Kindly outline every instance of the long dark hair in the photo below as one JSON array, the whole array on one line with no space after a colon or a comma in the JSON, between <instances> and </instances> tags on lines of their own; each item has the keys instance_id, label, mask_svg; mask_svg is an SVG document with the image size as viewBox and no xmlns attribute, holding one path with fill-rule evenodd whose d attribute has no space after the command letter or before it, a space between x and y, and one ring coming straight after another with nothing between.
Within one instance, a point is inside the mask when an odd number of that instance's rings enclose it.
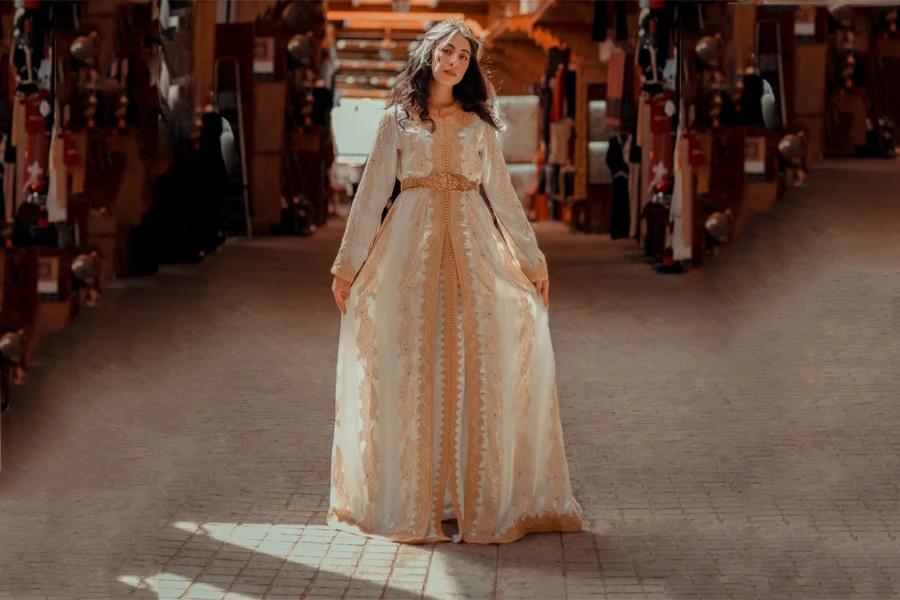
<instances>
[{"instance_id":1,"label":"long dark hair","mask_svg":"<svg viewBox=\"0 0 900 600\"><path fill-rule=\"evenodd\" d=\"M481 66L479 59L480 44L461 18L452 18L438 23L425 33L411 49L405 67L398 77L393 92L393 96L390 105L399 105L407 115L416 117L433 130L435 123L429 114L428 103L430 92L430 86L433 80L432 63L435 47L458 32L468 40L471 47L471 56L469 65L462 79L453 89L453 95L464 111L473 113L495 130L503 129L503 125L493 107L495 96L494 89Z\"/></svg>"}]
</instances>

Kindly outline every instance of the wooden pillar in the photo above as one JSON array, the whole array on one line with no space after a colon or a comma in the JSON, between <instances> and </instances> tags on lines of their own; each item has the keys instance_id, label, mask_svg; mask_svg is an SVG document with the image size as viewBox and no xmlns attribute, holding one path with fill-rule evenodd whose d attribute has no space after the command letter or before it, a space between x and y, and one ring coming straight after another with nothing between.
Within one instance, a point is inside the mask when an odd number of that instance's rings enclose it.
<instances>
[{"instance_id":1,"label":"wooden pillar","mask_svg":"<svg viewBox=\"0 0 900 600\"><path fill-rule=\"evenodd\" d=\"M252 146L252 154L248 159L251 163L250 169L252 173L251 190L254 211L253 216L255 230L261 233L268 233L281 219L281 203L285 148L285 115L286 85L283 81L261 81L253 83L253 116L254 124ZM318 144L308 159L301 162L302 166L309 169L305 174L311 186L317 183L317 172L313 166L318 154ZM311 141L316 135L310 134L304 137Z\"/></svg>"},{"instance_id":2,"label":"wooden pillar","mask_svg":"<svg viewBox=\"0 0 900 600\"><path fill-rule=\"evenodd\" d=\"M793 100L794 117L792 123L806 131L808 142L808 160L818 160L823 155L824 141L824 125L827 108L827 73L828 65L827 30L828 16L824 8L811 7L806 9L814 19L815 30L813 38L807 43L796 44L794 66L795 92Z\"/></svg>"},{"instance_id":3,"label":"wooden pillar","mask_svg":"<svg viewBox=\"0 0 900 600\"><path fill-rule=\"evenodd\" d=\"M193 31L192 50L193 101L195 110L200 110L209 100L213 87L213 75L215 59L215 39L217 20L217 3L204 0L195 0L192 5L192 27Z\"/></svg>"},{"instance_id":4,"label":"wooden pillar","mask_svg":"<svg viewBox=\"0 0 900 600\"><path fill-rule=\"evenodd\" d=\"M117 3L113 0L89 0L84 3L83 16L85 21L97 29L99 36L99 65L103 65L116 52L116 29Z\"/></svg>"},{"instance_id":5,"label":"wooden pillar","mask_svg":"<svg viewBox=\"0 0 900 600\"><path fill-rule=\"evenodd\" d=\"M590 139L590 101L597 98L591 98L590 89L592 85L601 84L605 85L607 81L607 64L596 60L585 60L578 63L576 67L576 80L575 141L574 165L576 169L575 184L575 195L582 198L588 195L588 150Z\"/></svg>"}]
</instances>

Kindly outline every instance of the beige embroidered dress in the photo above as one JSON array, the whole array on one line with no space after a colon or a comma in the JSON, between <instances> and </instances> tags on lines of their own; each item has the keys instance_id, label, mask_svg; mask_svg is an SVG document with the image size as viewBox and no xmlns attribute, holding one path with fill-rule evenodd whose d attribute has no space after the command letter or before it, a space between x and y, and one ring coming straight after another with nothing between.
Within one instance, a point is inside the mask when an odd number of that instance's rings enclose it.
<instances>
[{"instance_id":1,"label":"beige embroidered dress","mask_svg":"<svg viewBox=\"0 0 900 600\"><path fill-rule=\"evenodd\" d=\"M375 143L354 201L333 274L353 282L340 332L329 524L342 530L406 542L450 541L441 528L441 520L457 519L460 533L454 540L484 543L509 542L536 531L581 531L582 510L572 495L561 429L547 311L532 282L547 278L546 263L509 178L495 131L473 114L462 111L458 105L434 114L435 131L393 106L380 118ZM381 213L399 177L403 190L381 226ZM482 184L500 229L478 189Z\"/></svg>"}]
</instances>

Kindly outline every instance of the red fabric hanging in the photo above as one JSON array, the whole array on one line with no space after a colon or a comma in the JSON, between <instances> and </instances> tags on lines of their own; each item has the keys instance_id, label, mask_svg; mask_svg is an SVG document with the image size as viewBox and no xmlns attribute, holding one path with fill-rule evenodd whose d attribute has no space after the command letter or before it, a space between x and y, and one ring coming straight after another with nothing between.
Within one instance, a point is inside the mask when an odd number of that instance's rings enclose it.
<instances>
[{"instance_id":1,"label":"red fabric hanging","mask_svg":"<svg viewBox=\"0 0 900 600\"><path fill-rule=\"evenodd\" d=\"M81 164L81 157L74 144L74 140L71 132L64 132L60 134L63 142L63 162L68 167L74 167Z\"/></svg>"},{"instance_id":2,"label":"red fabric hanging","mask_svg":"<svg viewBox=\"0 0 900 600\"><path fill-rule=\"evenodd\" d=\"M26 134L36 134L46 132L46 118L40 112L40 107L45 95L41 94L36 94L26 98L25 103L26 117L25 128Z\"/></svg>"},{"instance_id":3,"label":"red fabric hanging","mask_svg":"<svg viewBox=\"0 0 900 600\"><path fill-rule=\"evenodd\" d=\"M607 90L606 121L609 126L617 127L621 125L622 104L624 93L625 75L627 55L624 51L616 51L611 53L608 64L607 77Z\"/></svg>"},{"instance_id":4,"label":"red fabric hanging","mask_svg":"<svg viewBox=\"0 0 900 600\"><path fill-rule=\"evenodd\" d=\"M651 114L650 129L652 133L657 134L665 133L671 131L671 119L665 112L666 103L674 96L671 90L667 90L662 94L651 98L649 102Z\"/></svg>"},{"instance_id":5,"label":"red fabric hanging","mask_svg":"<svg viewBox=\"0 0 900 600\"><path fill-rule=\"evenodd\" d=\"M43 90L24 99L25 117L25 148L24 181L22 188L27 194L33 191L41 193L47 190L46 177L48 168L50 145L50 138L47 134L47 125L46 118L41 114L40 109L42 103L49 95L49 91Z\"/></svg>"},{"instance_id":6,"label":"red fabric hanging","mask_svg":"<svg viewBox=\"0 0 900 600\"><path fill-rule=\"evenodd\" d=\"M550 120L554 122L562 119L563 115L564 79L565 73L565 69L559 68L556 73L551 108Z\"/></svg>"},{"instance_id":7,"label":"red fabric hanging","mask_svg":"<svg viewBox=\"0 0 900 600\"><path fill-rule=\"evenodd\" d=\"M692 168L695 173L698 169L698 168L706 164L706 158L705 154L700 146L699 139L695 132L690 132L687 134L688 142L688 163Z\"/></svg>"},{"instance_id":8,"label":"red fabric hanging","mask_svg":"<svg viewBox=\"0 0 900 600\"><path fill-rule=\"evenodd\" d=\"M45 192L47 188L46 177L48 169L50 139L45 133L28 134L25 156L25 171L23 189L26 193L34 191L40 193Z\"/></svg>"},{"instance_id":9,"label":"red fabric hanging","mask_svg":"<svg viewBox=\"0 0 900 600\"><path fill-rule=\"evenodd\" d=\"M649 177L651 192L663 191L671 192L674 146L675 140L671 132L653 134L652 138L649 165Z\"/></svg>"},{"instance_id":10,"label":"red fabric hanging","mask_svg":"<svg viewBox=\"0 0 900 600\"><path fill-rule=\"evenodd\" d=\"M648 166L648 178L651 194L658 191L671 192L675 137L672 132L670 119L665 113L665 104L674 94L668 89L665 93L650 99L651 124L650 158Z\"/></svg>"}]
</instances>

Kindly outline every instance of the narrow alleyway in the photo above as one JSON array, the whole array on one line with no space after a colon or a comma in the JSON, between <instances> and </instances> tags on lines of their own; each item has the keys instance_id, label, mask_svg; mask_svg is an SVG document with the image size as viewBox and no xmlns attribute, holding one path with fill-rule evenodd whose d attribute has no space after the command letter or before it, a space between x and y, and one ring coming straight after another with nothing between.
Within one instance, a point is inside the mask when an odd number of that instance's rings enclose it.
<instances>
[{"instance_id":1,"label":"narrow alleyway","mask_svg":"<svg viewBox=\"0 0 900 600\"><path fill-rule=\"evenodd\" d=\"M322 527L327 506L338 314L331 300L329 267L341 232L334 227L308 239L264 239L233 243L200 266L168 268L158 277L113 285L98 308L86 311L70 329L47 344L3 421L3 470L0 476L0 598L210 598L393 598L707 600L735 599L884 600L900 594L900 163L828 162L813 171L809 187L795 191L706 269L683 276L660 276L628 257L634 246L544 227L538 229L551 265L553 330L565 432L576 494L586 510L584 533L536 535L507 546L452 545L404 547L336 534Z\"/></svg>"}]
</instances>

